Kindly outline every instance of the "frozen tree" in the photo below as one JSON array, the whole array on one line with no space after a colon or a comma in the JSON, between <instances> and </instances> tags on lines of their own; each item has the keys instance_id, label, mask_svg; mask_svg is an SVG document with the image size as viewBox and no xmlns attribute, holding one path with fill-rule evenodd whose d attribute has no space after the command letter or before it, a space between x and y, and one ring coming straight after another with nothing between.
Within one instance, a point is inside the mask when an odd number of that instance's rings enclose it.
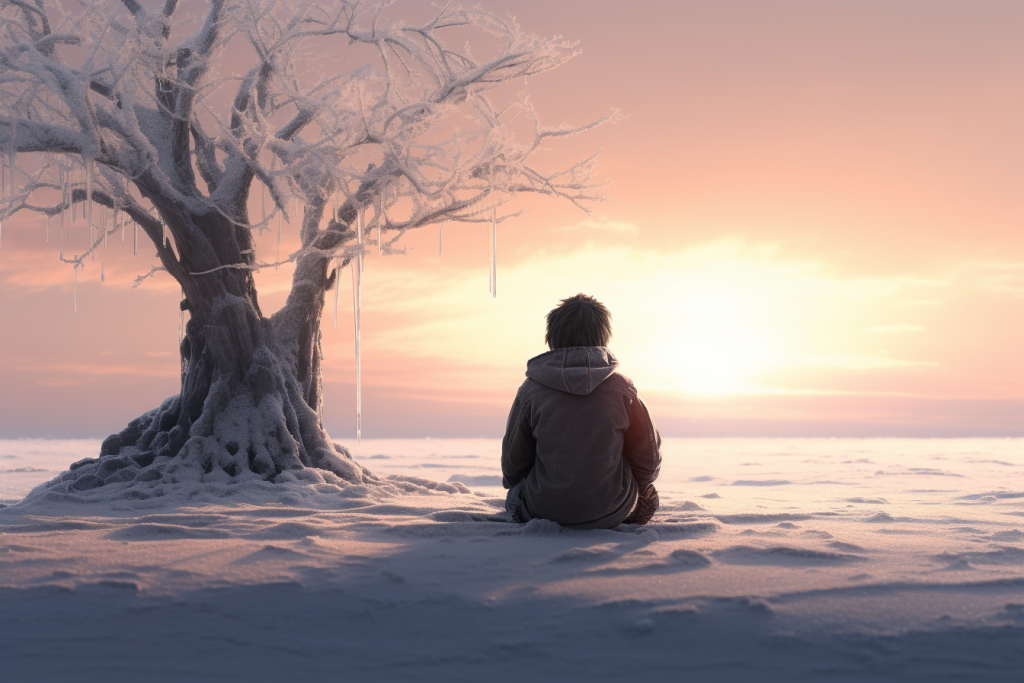
<instances>
[{"instance_id":1,"label":"frozen tree","mask_svg":"<svg viewBox=\"0 0 1024 683\"><path fill-rule=\"evenodd\" d=\"M181 334L182 391L105 441L98 461L84 461L63 477L66 486L82 490L117 481L251 478L274 479L287 470L303 479L372 479L323 429L320 326L328 291L339 286L340 268L352 268L357 292L362 255L371 245L387 253L407 230L448 222L496 223L510 216L508 203L527 192L563 198L584 209L600 196L589 158L563 169L541 170L531 156L547 141L598 125L542 127L522 89L529 78L563 64L575 55L573 44L523 33L512 18L454 6L346 0L161 0L0 0L0 144L6 175L0 222L20 211L42 213L63 228L71 211L87 216L92 245L62 259L77 270L118 226L139 230L155 245L160 264L141 278L164 270L180 284L189 319ZM294 262L292 289L283 308L268 318L261 313L253 274L258 268ZM301 249L269 262L255 254L254 235L279 225L281 215L300 224ZM93 205L117 212L112 222L95 218ZM476 56L466 41L482 41L486 56ZM402 14L423 14L417 22L402 21Z\"/></svg>"}]
</instances>

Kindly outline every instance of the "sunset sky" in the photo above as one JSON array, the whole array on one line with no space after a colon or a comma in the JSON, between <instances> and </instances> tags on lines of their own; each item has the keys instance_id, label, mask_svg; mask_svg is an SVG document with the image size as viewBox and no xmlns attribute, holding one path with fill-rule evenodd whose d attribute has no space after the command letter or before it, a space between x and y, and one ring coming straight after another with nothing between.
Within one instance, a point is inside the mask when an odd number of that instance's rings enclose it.
<instances>
[{"instance_id":1,"label":"sunset sky","mask_svg":"<svg viewBox=\"0 0 1024 683\"><path fill-rule=\"evenodd\" d=\"M544 351L544 315L561 299L581 291L596 296L613 311L613 350L651 408L662 434L676 436L1024 436L1024 2L979 0L732 1L509 0L482 4L515 15L526 31L580 40L581 56L527 84L532 100L547 124L584 123L618 107L627 118L555 144L539 161L554 168L602 149L597 176L609 178L608 199L589 216L570 205L547 200L525 202L530 212L499 227L497 299L487 293L487 234L482 226L445 225L444 254L438 255L436 226L406 238L407 256L367 257L363 301L363 437L500 436L527 359ZM0 256L0 436L106 436L178 390L178 286L165 273L132 290L131 282L155 261L151 244L132 257L131 240L116 238L78 278L78 320L72 318L72 272L45 243L45 220L19 216L3 223ZM349 440L355 432L351 291L343 285L337 330L329 307L324 318L326 424L333 437ZM289 268L257 275L265 315L282 305L291 281ZM282 253L298 247L296 231L286 225ZM272 253L275 236L266 233L259 244Z\"/></svg>"}]
</instances>

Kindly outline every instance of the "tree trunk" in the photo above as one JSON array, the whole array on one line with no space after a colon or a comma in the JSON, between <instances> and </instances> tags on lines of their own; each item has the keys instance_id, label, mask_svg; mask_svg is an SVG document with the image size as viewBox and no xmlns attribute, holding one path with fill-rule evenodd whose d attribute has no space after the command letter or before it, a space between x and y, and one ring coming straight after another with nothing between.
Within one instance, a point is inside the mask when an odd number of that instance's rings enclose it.
<instances>
[{"instance_id":1,"label":"tree trunk","mask_svg":"<svg viewBox=\"0 0 1024 683\"><path fill-rule=\"evenodd\" d=\"M337 477L355 484L377 479L370 471L356 463L346 449L332 442L322 426L322 396L320 326L326 291L337 283L337 273L326 274L332 258L316 253L303 256L298 262L288 303L270 319L261 314L250 269L228 268L211 273L180 278L186 297L181 306L191 314L181 346L183 370L180 394L132 421L124 430L104 440L99 458L79 461L55 483L67 491L83 491L122 481L152 489L159 482L244 480L248 479L335 482ZM331 237L335 245L351 237L336 223L337 228Z\"/></svg>"}]
</instances>

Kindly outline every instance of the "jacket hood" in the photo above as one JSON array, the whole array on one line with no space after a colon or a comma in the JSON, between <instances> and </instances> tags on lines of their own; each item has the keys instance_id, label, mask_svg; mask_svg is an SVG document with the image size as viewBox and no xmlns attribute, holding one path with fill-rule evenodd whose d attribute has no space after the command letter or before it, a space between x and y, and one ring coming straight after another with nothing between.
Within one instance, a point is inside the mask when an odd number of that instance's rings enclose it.
<instances>
[{"instance_id":1,"label":"jacket hood","mask_svg":"<svg viewBox=\"0 0 1024 683\"><path fill-rule=\"evenodd\" d=\"M590 393L615 372L618 362L612 353L605 347L577 347L559 348L537 356L528 361L526 376L550 388L577 395L586 395Z\"/></svg>"}]
</instances>

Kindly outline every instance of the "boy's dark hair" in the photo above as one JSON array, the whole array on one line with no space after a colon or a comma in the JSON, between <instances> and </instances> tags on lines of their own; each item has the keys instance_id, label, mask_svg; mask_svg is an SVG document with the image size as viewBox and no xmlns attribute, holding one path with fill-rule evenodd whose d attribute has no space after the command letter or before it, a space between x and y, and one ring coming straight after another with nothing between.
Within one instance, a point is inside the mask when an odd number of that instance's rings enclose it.
<instances>
[{"instance_id":1,"label":"boy's dark hair","mask_svg":"<svg viewBox=\"0 0 1024 683\"><path fill-rule=\"evenodd\" d=\"M561 348L583 346L607 346L611 336L611 314L605 306L592 297L581 293L562 300L561 304L547 314L547 328L545 340L551 350Z\"/></svg>"}]
</instances>

